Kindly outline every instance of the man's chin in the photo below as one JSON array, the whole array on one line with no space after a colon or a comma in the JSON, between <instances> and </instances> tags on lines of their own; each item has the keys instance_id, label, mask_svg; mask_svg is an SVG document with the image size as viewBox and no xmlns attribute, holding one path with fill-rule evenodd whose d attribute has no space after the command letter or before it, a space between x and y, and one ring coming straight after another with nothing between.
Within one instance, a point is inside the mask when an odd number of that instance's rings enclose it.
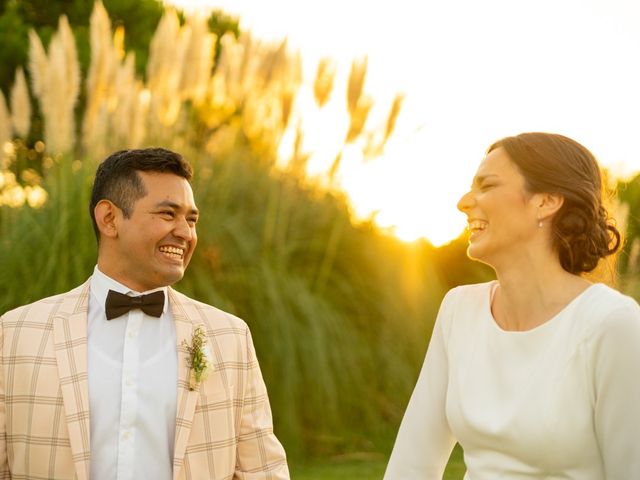
<instances>
[{"instance_id":1,"label":"man's chin","mask_svg":"<svg viewBox=\"0 0 640 480\"><path fill-rule=\"evenodd\" d=\"M163 279L163 285L161 286L170 286L180 281L184 276L184 270L179 271L181 272L177 272L165 275Z\"/></svg>"}]
</instances>

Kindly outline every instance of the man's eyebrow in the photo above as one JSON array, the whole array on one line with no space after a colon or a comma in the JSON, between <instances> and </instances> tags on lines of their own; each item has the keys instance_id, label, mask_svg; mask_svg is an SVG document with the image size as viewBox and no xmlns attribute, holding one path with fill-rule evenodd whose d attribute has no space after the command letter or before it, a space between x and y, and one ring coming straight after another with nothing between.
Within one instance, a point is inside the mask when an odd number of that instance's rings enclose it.
<instances>
[{"instance_id":1,"label":"man's eyebrow","mask_svg":"<svg viewBox=\"0 0 640 480\"><path fill-rule=\"evenodd\" d=\"M181 209L181 205L169 200L164 200L156 204L156 208L168 207L174 210L179 210ZM199 210L196 208L192 208L189 213L192 214L199 215Z\"/></svg>"}]
</instances>

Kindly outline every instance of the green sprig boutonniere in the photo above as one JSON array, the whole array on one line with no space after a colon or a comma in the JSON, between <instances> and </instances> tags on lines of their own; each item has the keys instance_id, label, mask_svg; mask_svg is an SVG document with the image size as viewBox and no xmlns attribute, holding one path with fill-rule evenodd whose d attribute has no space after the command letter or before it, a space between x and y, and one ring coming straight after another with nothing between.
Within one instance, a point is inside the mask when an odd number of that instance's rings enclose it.
<instances>
[{"instance_id":1,"label":"green sprig boutonniere","mask_svg":"<svg viewBox=\"0 0 640 480\"><path fill-rule=\"evenodd\" d=\"M206 377L210 367L210 363L207 350L205 346L207 342L205 331L201 327L197 327L192 334L191 345L187 344L185 339L182 343L190 354L189 359L190 374L189 383L189 390L191 391L195 390Z\"/></svg>"}]
</instances>

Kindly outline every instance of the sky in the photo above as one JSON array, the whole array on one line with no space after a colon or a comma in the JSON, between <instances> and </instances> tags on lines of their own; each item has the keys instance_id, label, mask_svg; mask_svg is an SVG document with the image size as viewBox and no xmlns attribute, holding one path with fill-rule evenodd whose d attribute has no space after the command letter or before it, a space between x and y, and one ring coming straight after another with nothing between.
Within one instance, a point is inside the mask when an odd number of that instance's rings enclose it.
<instances>
[{"instance_id":1,"label":"sky","mask_svg":"<svg viewBox=\"0 0 640 480\"><path fill-rule=\"evenodd\" d=\"M289 46L301 51L306 81L310 86L319 58L334 57L338 67L337 83L345 83L352 60L367 55L369 67L364 90L375 99L369 123L381 122L396 92L406 94L395 134L387 145L383 156L365 163L355 156L345 155L340 181L352 200L355 212L364 219L373 215L381 226L390 228L406 241L423 235L437 246L461 234L466 219L456 208L457 199L466 191L486 148L498 138L527 131L550 131L570 136L587 146L607 169L625 178L640 170L640 153L637 140L640 135L640 3L635 0L377 0L325 0L321 3L302 0L188 0L188 8L214 7L239 17L241 28L266 41L287 38ZM309 124L308 149L319 149L334 135L335 122ZM328 168L320 155L309 163L311 173Z\"/></svg>"}]
</instances>

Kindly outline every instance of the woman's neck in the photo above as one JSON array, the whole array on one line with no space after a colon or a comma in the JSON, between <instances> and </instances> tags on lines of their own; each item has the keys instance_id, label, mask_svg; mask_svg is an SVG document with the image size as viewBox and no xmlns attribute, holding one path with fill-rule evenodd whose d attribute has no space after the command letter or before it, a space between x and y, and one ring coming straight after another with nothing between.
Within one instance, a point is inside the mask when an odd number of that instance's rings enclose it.
<instances>
[{"instance_id":1,"label":"woman's neck","mask_svg":"<svg viewBox=\"0 0 640 480\"><path fill-rule=\"evenodd\" d=\"M499 284L494 295L491 308L495 320L502 329L512 331L524 331L532 329L546 322L556 315L589 286L590 282L579 276L566 272L555 258L548 258L543 261L527 262L525 257L521 262L512 263L504 268L496 269Z\"/></svg>"}]
</instances>

